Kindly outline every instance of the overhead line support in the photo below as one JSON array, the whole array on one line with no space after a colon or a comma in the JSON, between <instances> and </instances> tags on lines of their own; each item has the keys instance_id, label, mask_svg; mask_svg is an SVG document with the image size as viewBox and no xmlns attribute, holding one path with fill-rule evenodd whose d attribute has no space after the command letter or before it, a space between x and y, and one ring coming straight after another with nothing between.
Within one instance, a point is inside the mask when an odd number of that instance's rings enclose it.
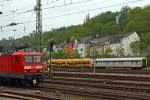
<instances>
[{"instance_id":1,"label":"overhead line support","mask_svg":"<svg viewBox=\"0 0 150 100\"><path fill-rule=\"evenodd\" d=\"M42 9L41 0L36 0L36 5L35 9L36 13L36 38L38 46L38 51L40 51L41 53L42 49Z\"/></svg>"}]
</instances>

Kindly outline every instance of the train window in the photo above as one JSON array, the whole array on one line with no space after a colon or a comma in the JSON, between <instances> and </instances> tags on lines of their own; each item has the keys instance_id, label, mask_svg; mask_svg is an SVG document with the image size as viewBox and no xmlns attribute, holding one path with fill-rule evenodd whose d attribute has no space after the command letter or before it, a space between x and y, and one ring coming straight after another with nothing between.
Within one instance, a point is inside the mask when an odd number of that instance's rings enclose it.
<instances>
[{"instance_id":1,"label":"train window","mask_svg":"<svg viewBox=\"0 0 150 100\"><path fill-rule=\"evenodd\" d=\"M133 63L136 61L131 61L133 65Z\"/></svg>"},{"instance_id":2,"label":"train window","mask_svg":"<svg viewBox=\"0 0 150 100\"><path fill-rule=\"evenodd\" d=\"M123 61L120 61L117 63L122 64L123 64Z\"/></svg>"},{"instance_id":3,"label":"train window","mask_svg":"<svg viewBox=\"0 0 150 100\"><path fill-rule=\"evenodd\" d=\"M136 64L138 64L138 61L136 61Z\"/></svg>"},{"instance_id":4,"label":"train window","mask_svg":"<svg viewBox=\"0 0 150 100\"><path fill-rule=\"evenodd\" d=\"M113 61L113 64L115 64L115 61Z\"/></svg>"},{"instance_id":5,"label":"train window","mask_svg":"<svg viewBox=\"0 0 150 100\"><path fill-rule=\"evenodd\" d=\"M36 62L41 62L41 56L33 56L33 61Z\"/></svg>"},{"instance_id":6,"label":"train window","mask_svg":"<svg viewBox=\"0 0 150 100\"><path fill-rule=\"evenodd\" d=\"M25 62L32 62L32 56L24 56Z\"/></svg>"}]
</instances>

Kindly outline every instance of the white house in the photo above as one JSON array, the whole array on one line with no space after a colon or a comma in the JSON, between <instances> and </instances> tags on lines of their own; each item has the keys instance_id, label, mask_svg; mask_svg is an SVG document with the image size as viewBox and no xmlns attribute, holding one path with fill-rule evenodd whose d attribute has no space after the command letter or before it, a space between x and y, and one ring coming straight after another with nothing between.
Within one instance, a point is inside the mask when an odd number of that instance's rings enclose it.
<instances>
[{"instance_id":1,"label":"white house","mask_svg":"<svg viewBox=\"0 0 150 100\"><path fill-rule=\"evenodd\" d=\"M91 51L98 52L98 54L104 55L106 53L106 49L110 48L112 50L111 54L117 56L124 56L133 55L133 53L131 47L132 42L139 41L140 41L140 38L136 32L132 32L134 33L130 33L122 34L114 35L106 37L100 38L95 38L88 36L90 37L85 37L80 40L78 44L78 48L79 52L80 53L82 57L86 57L88 53L89 55L89 52L91 57ZM91 43L92 41L92 45Z\"/></svg>"},{"instance_id":2,"label":"white house","mask_svg":"<svg viewBox=\"0 0 150 100\"><path fill-rule=\"evenodd\" d=\"M124 56L133 55L132 49L131 48L131 44L136 41L140 41L140 38L136 32L131 33L123 34L121 37L121 34L119 38L118 36L118 42L114 43L110 43L110 46L112 50L112 54L116 55L116 57L119 53L119 51L123 53Z\"/></svg>"},{"instance_id":3,"label":"white house","mask_svg":"<svg viewBox=\"0 0 150 100\"><path fill-rule=\"evenodd\" d=\"M79 40L78 46L77 46L79 54L82 56L80 57L86 57L87 55L89 44L93 37L91 36L87 36L89 37L85 37Z\"/></svg>"},{"instance_id":4,"label":"white house","mask_svg":"<svg viewBox=\"0 0 150 100\"><path fill-rule=\"evenodd\" d=\"M124 54L125 56L129 55L133 55L133 52L131 48L131 44L136 41L140 41L140 38L136 32L134 32L132 33L127 36L123 38L122 37L121 44L121 45L124 50Z\"/></svg>"}]
</instances>

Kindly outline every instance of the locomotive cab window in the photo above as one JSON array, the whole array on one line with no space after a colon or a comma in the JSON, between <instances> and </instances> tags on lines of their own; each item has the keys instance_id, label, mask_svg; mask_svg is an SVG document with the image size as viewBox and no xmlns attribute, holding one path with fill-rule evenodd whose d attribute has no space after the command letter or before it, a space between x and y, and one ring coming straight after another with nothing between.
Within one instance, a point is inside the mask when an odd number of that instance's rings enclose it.
<instances>
[{"instance_id":1,"label":"locomotive cab window","mask_svg":"<svg viewBox=\"0 0 150 100\"><path fill-rule=\"evenodd\" d=\"M33 62L41 62L42 58L41 60L41 56L33 56Z\"/></svg>"},{"instance_id":2,"label":"locomotive cab window","mask_svg":"<svg viewBox=\"0 0 150 100\"><path fill-rule=\"evenodd\" d=\"M41 56L24 56L25 62L41 62L42 60Z\"/></svg>"},{"instance_id":3,"label":"locomotive cab window","mask_svg":"<svg viewBox=\"0 0 150 100\"><path fill-rule=\"evenodd\" d=\"M25 63L26 62L34 62L32 60L32 56L24 56Z\"/></svg>"}]
</instances>

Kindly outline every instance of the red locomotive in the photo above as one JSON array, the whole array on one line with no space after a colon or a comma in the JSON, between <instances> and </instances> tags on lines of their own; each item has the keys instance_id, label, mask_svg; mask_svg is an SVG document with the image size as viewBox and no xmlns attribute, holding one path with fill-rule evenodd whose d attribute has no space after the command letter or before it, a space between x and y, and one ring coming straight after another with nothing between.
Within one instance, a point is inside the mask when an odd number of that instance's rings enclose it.
<instances>
[{"instance_id":1,"label":"red locomotive","mask_svg":"<svg viewBox=\"0 0 150 100\"><path fill-rule=\"evenodd\" d=\"M0 55L0 77L1 81L5 79L6 80L13 80L17 81L16 80L22 83L23 84L38 84L42 82L43 82L44 78L44 76L43 72L44 72L43 68L44 64L43 59L43 55L41 53L37 52L26 52L20 51L22 52L14 52L11 54L4 53Z\"/></svg>"}]
</instances>

